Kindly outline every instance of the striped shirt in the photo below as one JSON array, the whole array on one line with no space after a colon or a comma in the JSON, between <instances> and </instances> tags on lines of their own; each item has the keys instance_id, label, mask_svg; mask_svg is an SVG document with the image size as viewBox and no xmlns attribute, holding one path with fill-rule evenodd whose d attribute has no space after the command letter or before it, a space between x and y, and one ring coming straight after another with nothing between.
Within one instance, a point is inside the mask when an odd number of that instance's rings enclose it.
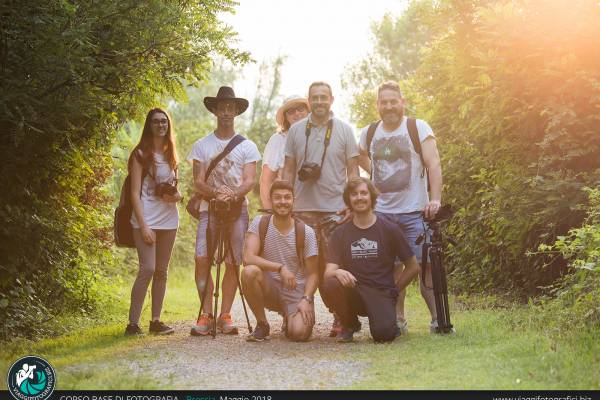
<instances>
[{"instance_id":1,"label":"striped shirt","mask_svg":"<svg viewBox=\"0 0 600 400\"><path fill-rule=\"evenodd\" d=\"M295 274L296 278L297 284L305 284L305 276L304 272L299 266L299 262L296 250L296 245L295 226L285 235L280 232L273 224L273 216L269 222L266 235L264 248L262 257L270 261L283 264L289 270ZM305 259L317 255L317 241L314 231L310 226L306 225L305 232L304 255ZM262 216L260 215L255 217L249 227L248 232L256 234L260 236L259 229L260 220ZM276 281L281 281L280 276L278 272L269 272Z\"/></svg>"}]
</instances>

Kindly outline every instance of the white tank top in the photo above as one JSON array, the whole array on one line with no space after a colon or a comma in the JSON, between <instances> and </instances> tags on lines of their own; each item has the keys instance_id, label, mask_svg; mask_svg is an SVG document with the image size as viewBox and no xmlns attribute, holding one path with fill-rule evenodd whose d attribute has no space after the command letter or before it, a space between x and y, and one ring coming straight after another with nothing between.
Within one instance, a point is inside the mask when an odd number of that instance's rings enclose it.
<instances>
[{"instance_id":1,"label":"white tank top","mask_svg":"<svg viewBox=\"0 0 600 400\"><path fill-rule=\"evenodd\" d=\"M175 172L173 171L165 158L164 154L154 153L155 168L151 168L143 181L141 189L141 203L143 216L145 221L149 228L154 229L177 229L179 222L179 215L176 203L164 201L155 195L155 188L159 183L166 182L172 183L175 178ZM134 212L132 212L131 223L134 229L140 229Z\"/></svg>"}]
</instances>

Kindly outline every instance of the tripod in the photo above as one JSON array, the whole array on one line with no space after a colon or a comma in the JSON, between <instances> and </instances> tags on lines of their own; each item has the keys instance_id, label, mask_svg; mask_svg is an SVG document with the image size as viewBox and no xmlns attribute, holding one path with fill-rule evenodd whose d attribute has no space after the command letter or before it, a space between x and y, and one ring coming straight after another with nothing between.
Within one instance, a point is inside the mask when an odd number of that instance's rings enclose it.
<instances>
[{"instance_id":1,"label":"tripod","mask_svg":"<svg viewBox=\"0 0 600 400\"><path fill-rule=\"evenodd\" d=\"M213 339L216 337L217 327L217 316L219 292L220 288L221 265L225 262L227 255L229 255L234 266L237 287L238 287L249 332L251 333L252 331L240 280L237 261L235 258L230 239L231 229L233 222L227 222L226 217L229 210L220 210L216 201L212 199L209 203L208 221L206 232L208 256L209 256L209 267L205 276L204 285L198 318L202 313L207 293L207 288L213 265L217 267L216 278L214 288L214 308L211 332ZM211 230L211 219L215 217L215 238L212 237Z\"/></svg>"},{"instance_id":2,"label":"tripod","mask_svg":"<svg viewBox=\"0 0 600 400\"><path fill-rule=\"evenodd\" d=\"M447 278L445 269L442 262L443 250L443 241L440 224L442 220L450 217L451 213L450 208L445 206L446 208L440 211L434 219L430 220L425 220L426 226L425 232L417 239L417 245L424 241L422 249L422 262L425 263L430 259L432 280L438 326L435 333L450 333L454 332L453 325L451 324L448 300ZM425 281L425 270L424 268L421 276L423 285L427 288ZM456 246L456 242L451 238L446 239L452 244Z\"/></svg>"}]
</instances>

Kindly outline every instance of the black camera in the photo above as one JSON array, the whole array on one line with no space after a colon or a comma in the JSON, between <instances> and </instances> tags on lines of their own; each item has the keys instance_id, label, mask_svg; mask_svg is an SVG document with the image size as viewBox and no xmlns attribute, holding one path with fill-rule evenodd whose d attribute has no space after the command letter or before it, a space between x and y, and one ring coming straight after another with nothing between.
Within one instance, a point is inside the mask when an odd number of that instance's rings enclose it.
<instances>
[{"instance_id":1,"label":"black camera","mask_svg":"<svg viewBox=\"0 0 600 400\"><path fill-rule=\"evenodd\" d=\"M334 214L321 218L319 221L319 226L323 228L328 226L332 224L336 224L344 218L340 215Z\"/></svg>"},{"instance_id":2,"label":"black camera","mask_svg":"<svg viewBox=\"0 0 600 400\"><path fill-rule=\"evenodd\" d=\"M221 200L214 198L209 201L209 214L215 218L218 223L232 222L231 213L232 215L232 205L230 201Z\"/></svg>"},{"instance_id":3,"label":"black camera","mask_svg":"<svg viewBox=\"0 0 600 400\"><path fill-rule=\"evenodd\" d=\"M450 204L445 204L444 206L440 207L440 208L433 219L428 219L424 217L424 213L423 212L423 216L426 222L441 222L445 220L449 219L453 216L454 212L452 209Z\"/></svg>"},{"instance_id":4,"label":"black camera","mask_svg":"<svg viewBox=\"0 0 600 400\"><path fill-rule=\"evenodd\" d=\"M328 235L335 229L338 227L339 223L343 218L343 216L335 214L334 214L326 216L320 219L318 224L320 229L321 229Z\"/></svg>"},{"instance_id":5,"label":"black camera","mask_svg":"<svg viewBox=\"0 0 600 400\"><path fill-rule=\"evenodd\" d=\"M229 201L227 201L216 199L212 199L211 202L212 207L212 211L217 212L227 212L231 210L231 205Z\"/></svg>"},{"instance_id":6,"label":"black camera","mask_svg":"<svg viewBox=\"0 0 600 400\"><path fill-rule=\"evenodd\" d=\"M177 194L177 188L176 184L172 184L167 182L163 182L156 185L155 190L155 196L160 197L164 195L168 195L173 196Z\"/></svg>"},{"instance_id":7,"label":"black camera","mask_svg":"<svg viewBox=\"0 0 600 400\"><path fill-rule=\"evenodd\" d=\"M321 172L321 166L315 163L306 162L302 164L302 165L298 172L298 178L300 181L315 180L319 179Z\"/></svg>"}]
</instances>

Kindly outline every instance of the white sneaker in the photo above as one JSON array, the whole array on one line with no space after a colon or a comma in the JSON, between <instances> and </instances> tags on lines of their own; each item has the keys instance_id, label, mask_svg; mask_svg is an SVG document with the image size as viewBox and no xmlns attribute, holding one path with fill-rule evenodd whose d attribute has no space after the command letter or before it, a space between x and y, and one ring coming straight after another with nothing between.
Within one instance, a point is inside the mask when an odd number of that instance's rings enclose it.
<instances>
[{"instance_id":1,"label":"white sneaker","mask_svg":"<svg viewBox=\"0 0 600 400\"><path fill-rule=\"evenodd\" d=\"M430 333L436 334L434 333L439 333L439 328L437 320L432 320L430 324Z\"/></svg>"}]
</instances>

